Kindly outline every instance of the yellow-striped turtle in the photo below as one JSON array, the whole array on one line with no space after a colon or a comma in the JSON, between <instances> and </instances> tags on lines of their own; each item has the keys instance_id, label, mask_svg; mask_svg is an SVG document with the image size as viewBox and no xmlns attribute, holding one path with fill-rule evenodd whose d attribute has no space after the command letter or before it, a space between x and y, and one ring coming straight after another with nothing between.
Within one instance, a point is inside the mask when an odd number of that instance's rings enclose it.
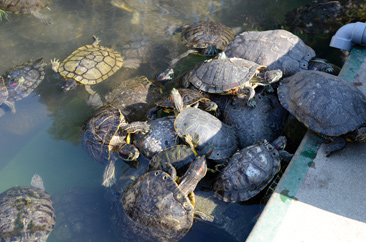
<instances>
[{"instance_id":1,"label":"yellow-striped turtle","mask_svg":"<svg viewBox=\"0 0 366 242\"><path fill-rule=\"evenodd\" d=\"M116 51L110 48L97 45L99 44L99 40L96 36L92 36L95 40L92 45L86 45L79 48L70 55L61 63L55 59L51 60L53 70L58 73L66 79L66 84L62 87L64 91L68 91L74 88L78 84L85 85L86 90L92 95L96 93L90 88L90 85L96 84L101 82L109 77L122 67L123 60L120 54Z\"/></svg>"}]
</instances>

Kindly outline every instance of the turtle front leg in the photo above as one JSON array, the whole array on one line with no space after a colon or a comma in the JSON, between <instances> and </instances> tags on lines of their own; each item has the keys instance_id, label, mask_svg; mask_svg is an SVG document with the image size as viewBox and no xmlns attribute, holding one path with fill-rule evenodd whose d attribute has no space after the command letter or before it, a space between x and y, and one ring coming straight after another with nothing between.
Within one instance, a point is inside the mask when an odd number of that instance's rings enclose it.
<instances>
[{"instance_id":1,"label":"turtle front leg","mask_svg":"<svg viewBox=\"0 0 366 242\"><path fill-rule=\"evenodd\" d=\"M347 142L345 138L343 137L332 137L331 139L331 143L328 144L325 149L325 156L328 157L334 152L342 149L346 146Z\"/></svg>"},{"instance_id":2,"label":"turtle front leg","mask_svg":"<svg viewBox=\"0 0 366 242\"><path fill-rule=\"evenodd\" d=\"M6 100L3 104L7 105L11 110L12 113L16 113L16 110L14 102Z\"/></svg>"},{"instance_id":3,"label":"turtle front leg","mask_svg":"<svg viewBox=\"0 0 366 242\"><path fill-rule=\"evenodd\" d=\"M135 133L140 132L144 134L148 133L150 131L150 127L146 122L140 121L136 121L121 127L122 130L128 133Z\"/></svg>"},{"instance_id":4,"label":"turtle front leg","mask_svg":"<svg viewBox=\"0 0 366 242\"><path fill-rule=\"evenodd\" d=\"M38 19L43 23L46 25L50 25L53 24L53 20L50 16L43 14L42 14L37 11L33 12L31 14Z\"/></svg>"},{"instance_id":5,"label":"turtle front leg","mask_svg":"<svg viewBox=\"0 0 366 242\"><path fill-rule=\"evenodd\" d=\"M91 95L93 95L97 93L91 89L90 85L85 85L85 90ZM71 89L77 86L77 84L75 80L72 81L75 83L69 85L72 85L72 88Z\"/></svg>"},{"instance_id":6,"label":"turtle front leg","mask_svg":"<svg viewBox=\"0 0 366 242\"><path fill-rule=\"evenodd\" d=\"M242 98L247 97L248 97L247 104L248 107L254 108L256 105L256 101L253 100L253 99L255 95L255 90L252 86L248 85L247 85L238 93L238 97ZM248 96L247 91L249 91L249 95Z\"/></svg>"}]
</instances>

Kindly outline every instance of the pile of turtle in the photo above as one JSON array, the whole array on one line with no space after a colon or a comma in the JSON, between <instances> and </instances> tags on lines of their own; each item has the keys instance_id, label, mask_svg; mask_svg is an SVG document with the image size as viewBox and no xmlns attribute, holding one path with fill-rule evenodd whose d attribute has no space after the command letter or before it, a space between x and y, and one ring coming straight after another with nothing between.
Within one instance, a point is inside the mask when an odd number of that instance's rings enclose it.
<instances>
[{"instance_id":1,"label":"pile of turtle","mask_svg":"<svg viewBox=\"0 0 366 242\"><path fill-rule=\"evenodd\" d=\"M285 30L247 31L235 36L231 29L219 23L206 21L184 26L180 29L182 40L190 50L171 61L169 68L158 75L155 83L142 76L126 81L137 85L122 83L103 98L89 86L106 80L123 66L123 57L113 48L100 46L97 36L91 45L82 46L69 55L64 61L52 60L52 69L67 79L62 89L67 91L83 84L89 95L87 103L96 110L81 126L82 148L95 160L106 165L102 185L114 188L116 198L112 207L116 229L127 239L129 235L150 241L178 241L192 228L194 218L214 222L216 218L195 209L194 191L197 187L212 191L218 199L227 202L243 202L254 198L269 186L281 169L287 165L292 156L285 148L284 125L289 114L329 141L326 151L328 156L346 146L346 140L366 141L366 97L354 86L336 75L337 71L333 65L325 60L315 57L315 52L295 35ZM40 236L39 241L44 241L55 224L51 198L37 184L30 188L15 188L0 195L0 215L6 215L6 219L0 219L0 228L9 228L4 232L0 231L1 241L13 241ZM15 67L0 79L0 108L9 107L15 113L14 101L27 97L45 77L43 58ZM142 156L149 160L148 168L125 188L121 190L116 182L116 165L119 159L136 169ZM197 63L181 79L174 78L174 69L182 58L191 53L201 54L211 59ZM163 87L173 81L177 82L176 86L162 93ZM199 182L208 176L204 185ZM9 213L10 209L18 213ZM33 11L34 16L41 17Z\"/></svg>"}]
</instances>

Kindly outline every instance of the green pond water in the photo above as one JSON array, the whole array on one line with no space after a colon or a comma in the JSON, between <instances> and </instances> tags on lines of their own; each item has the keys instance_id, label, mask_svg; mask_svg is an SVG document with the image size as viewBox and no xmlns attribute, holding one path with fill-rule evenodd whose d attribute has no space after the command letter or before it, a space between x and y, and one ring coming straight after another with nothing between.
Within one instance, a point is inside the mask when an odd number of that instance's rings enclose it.
<instances>
[{"instance_id":1,"label":"green pond water","mask_svg":"<svg viewBox=\"0 0 366 242\"><path fill-rule=\"evenodd\" d=\"M74 90L65 93L61 89L64 80L51 70L50 60L54 58L62 60L78 48L93 42L92 35L98 36L101 40L100 45L112 47L121 52L124 45L131 42L146 43L156 43L164 49L153 58L146 58L138 69L126 68L122 67L116 74L92 88L103 95L123 80L139 75L145 75L152 78L167 67L167 62L187 49L179 41L179 36L169 36L165 34L166 27L203 20L213 20L234 28L239 27L243 30L262 30L278 28L281 24L287 11L311 1L277 0L260 0L254 1L240 0L187 0L142 0L138 1L128 0L130 12L114 6L108 0L53 0L48 9L40 11L53 17L53 25L46 26L31 15L19 15L9 14L9 21L3 20L0 24L0 74L3 75L9 68L32 59L44 58L48 64L45 68L46 76L40 86L28 97L15 103L17 112L13 114L8 111L0 120L0 193L16 185L29 185L33 174L37 173L43 178L46 189L54 199L56 214L56 227L47 241L118 241L111 228L109 203L104 189L101 185L104 166L92 160L80 146L80 126L93 111L84 103L88 93L80 85ZM255 222L255 217L260 213L261 205L255 204L239 205L246 217L242 218L245 223L235 236L218 225L201 222L196 222L191 230L181 241L228 241L245 240ZM138 173L120 160L117 164L117 175ZM332 53L327 40L319 40L313 48ZM139 172L147 165L147 160L142 159ZM229 211L227 216L234 216L235 211Z\"/></svg>"}]
</instances>

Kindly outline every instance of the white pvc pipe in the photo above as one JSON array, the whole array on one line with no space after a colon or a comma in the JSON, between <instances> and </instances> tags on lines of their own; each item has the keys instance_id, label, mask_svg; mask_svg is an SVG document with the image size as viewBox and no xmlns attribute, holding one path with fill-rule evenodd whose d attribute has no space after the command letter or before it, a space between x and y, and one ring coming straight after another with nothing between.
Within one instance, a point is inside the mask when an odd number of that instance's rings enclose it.
<instances>
[{"instance_id":1,"label":"white pvc pipe","mask_svg":"<svg viewBox=\"0 0 366 242\"><path fill-rule=\"evenodd\" d=\"M331 39L330 46L335 48L342 49L348 51L350 51L352 47L352 44L366 44L366 23L358 22L354 23L352 23L342 26Z\"/></svg>"}]
</instances>

